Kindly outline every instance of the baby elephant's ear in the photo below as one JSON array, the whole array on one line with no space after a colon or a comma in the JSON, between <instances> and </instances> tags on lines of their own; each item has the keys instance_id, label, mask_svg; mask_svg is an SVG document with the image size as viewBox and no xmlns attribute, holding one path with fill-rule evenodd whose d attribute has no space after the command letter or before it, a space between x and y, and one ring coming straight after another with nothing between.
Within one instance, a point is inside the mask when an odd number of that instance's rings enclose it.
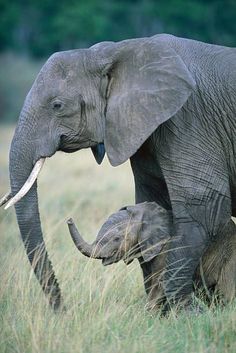
<instances>
[{"instance_id":1,"label":"baby elephant's ear","mask_svg":"<svg viewBox=\"0 0 236 353\"><path fill-rule=\"evenodd\" d=\"M166 210L154 202L144 203L143 210L142 226L138 236L138 240L140 247L142 256L145 262L151 261L153 258L159 254L163 247L170 238L172 230L172 213Z\"/></svg>"}]
</instances>

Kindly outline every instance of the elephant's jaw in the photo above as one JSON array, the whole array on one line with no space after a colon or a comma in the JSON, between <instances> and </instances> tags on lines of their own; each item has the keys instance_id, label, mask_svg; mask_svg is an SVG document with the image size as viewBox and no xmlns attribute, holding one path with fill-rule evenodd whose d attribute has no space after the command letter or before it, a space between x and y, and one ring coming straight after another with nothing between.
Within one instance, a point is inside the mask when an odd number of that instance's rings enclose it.
<instances>
[{"instance_id":1,"label":"elephant's jaw","mask_svg":"<svg viewBox=\"0 0 236 353\"><path fill-rule=\"evenodd\" d=\"M103 142L97 143L92 142L89 140L82 144L70 144L64 145L61 143L58 150L67 153L73 153L82 149L88 148L90 147L94 156L95 159L98 164L101 164L105 155L106 151L105 152L105 147Z\"/></svg>"},{"instance_id":2,"label":"elephant's jaw","mask_svg":"<svg viewBox=\"0 0 236 353\"><path fill-rule=\"evenodd\" d=\"M127 266L128 265L133 261L135 257L131 257L125 256L126 257L115 256L111 256L113 257L104 258L102 259L102 263L105 267L106 266L119 262L121 260L123 260Z\"/></svg>"},{"instance_id":3,"label":"elephant's jaw","mask_svg":"<svg viewBox=\"0 0 236 353\"><path fill-rule=\"evenodd\" d=\"M141 255L139 246L140 245L136 244L128 251L123 252L125 251L120 250L116 252L111 256L109 257L105 257L101 256L102 260L102 263L104 266L111 265L111 264L119 262L121 260L123 260L126 265L129 265L134 259L139 257Z\"/></svg>"}]
</instances>

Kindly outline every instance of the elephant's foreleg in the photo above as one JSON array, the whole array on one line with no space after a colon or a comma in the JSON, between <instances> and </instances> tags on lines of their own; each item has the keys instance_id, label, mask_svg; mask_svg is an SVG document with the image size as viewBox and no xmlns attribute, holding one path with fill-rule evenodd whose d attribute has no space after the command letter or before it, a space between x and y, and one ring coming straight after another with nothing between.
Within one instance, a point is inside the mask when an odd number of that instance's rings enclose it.
<instances>
[{"instance_id":1,"label":"elephant's foreleg","mask_svg":"<svg viewBox=\"0 0 236 353\"><path fill-rule=\"evenodd\" d=\"M139 260L140 265L142 270L144 283L145 290L147 294L147 296L150 292L152 285L152 271L150 263L145 263L142 257L140 257Z\"/></svg>"}]
</instances>

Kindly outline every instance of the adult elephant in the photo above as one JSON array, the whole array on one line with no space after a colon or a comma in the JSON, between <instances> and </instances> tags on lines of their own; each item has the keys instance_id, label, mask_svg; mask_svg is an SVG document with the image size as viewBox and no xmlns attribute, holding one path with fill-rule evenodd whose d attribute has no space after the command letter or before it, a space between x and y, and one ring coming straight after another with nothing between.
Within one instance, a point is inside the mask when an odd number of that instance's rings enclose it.
<instances>
[{"instance_id":1,"label":"adult elephant","mask_svg":"<svg viewBox=\"0 0 236 353\"><path fill-rule=\"evenodd\" d=\"M173 212L175 241L173 249L167 254L167 270L165 276L165 293L170 302L180 302L190 308L192 301L192 277L201 256L208 245L229 221L235 209L235 150L236 54L235 49L212 45L164 34L146 38L128 40L120 42L102 42L88 49L60 52L51 56L41 70L26 98L11 146L10 157L10 174L12 194L17 194L28 177L37 161L44 157L50 157L57 151L74 152L91 146L99 164L103 157L103 142L110 162L114 167L130 159L135 181L136 202L154 201ZM32 188L15 206L19 226L29 259L32 264L38 248L35 272L45 292L50 294L50 301L57 307L60 302L60 291L44 245L39 217L36 181Z\"/></svg>"}]
</instances>

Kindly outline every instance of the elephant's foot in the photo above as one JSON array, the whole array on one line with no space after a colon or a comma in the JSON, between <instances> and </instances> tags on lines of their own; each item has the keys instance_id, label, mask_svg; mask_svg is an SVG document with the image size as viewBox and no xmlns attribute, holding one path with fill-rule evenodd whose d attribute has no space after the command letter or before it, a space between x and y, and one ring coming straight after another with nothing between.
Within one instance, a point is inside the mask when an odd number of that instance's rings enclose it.
<instances>
[{"instance_id":1,"label":"elephant's foot","mask_svg":"<svg viewBox=\"0 0 236 353\"><path fill-rule=\"evenodd\" d=\"M155 298L151 297L153 298L148 298L148 302L146 303L145 308L151 315L159 316L160 317L164 317L168 316L169 310L170 312L170 307L165 297L157 298Z\"/></svg>"},{"instance_id":2,"label":"elephant's foot","mask_svg":"<svg viewBox=\"0 0 236 353\"><path fill-rule=\"evenodd\" d=\"M164 305L164 301L163 300L159 300L151 299L153 300L148 300L147 304L145 305L145 309L148 311L152 313L157 313L162 312L162 309Z\"/></svg>"},{"instance_id":3,"label":"elephant's foot","mask_svg":"<svg viewBox=\"0 0 236 353\"><path fill-rule=\"evenodd\" d=\"M56 286L57 287L53 287L49 293L46 293L47 297L48 295L49 303L51 307L55 312L60 311L64 307L62 298L60 288Z\"/></svg>"},{"instance_id":4,"label":"elephant's foot","mask_svg":"<svg viewBox=\"0 0 236 353\"><path fill-rule=\"evenodd\" d=\"M185 299L180 301L175 305L170 305L170 308L174 310L177 314L181 312L181 313L185 313L188 315L198 316L199 315L204 313L205 311L204 307L201 301L192 293Z\"/></svg>"},{"instance_id":5,"label":"elephant's foot","mask_svg":"<svg viewBox=\"0 0 236 353\"><path fill-rule=\"evenodd\" d=\"M159 315L162 317L167 317L170 315L178 316L180 314L185 314L188 316L197 316L204 313L205 311L204 307L200 301L201 300L197 299L193 294L189 298L176 304L171 303L171 304L167 301L165 301L149 300L147 304L145 305L145 309L149 312L154 315Z\"/></svg>"}]
</instances>

